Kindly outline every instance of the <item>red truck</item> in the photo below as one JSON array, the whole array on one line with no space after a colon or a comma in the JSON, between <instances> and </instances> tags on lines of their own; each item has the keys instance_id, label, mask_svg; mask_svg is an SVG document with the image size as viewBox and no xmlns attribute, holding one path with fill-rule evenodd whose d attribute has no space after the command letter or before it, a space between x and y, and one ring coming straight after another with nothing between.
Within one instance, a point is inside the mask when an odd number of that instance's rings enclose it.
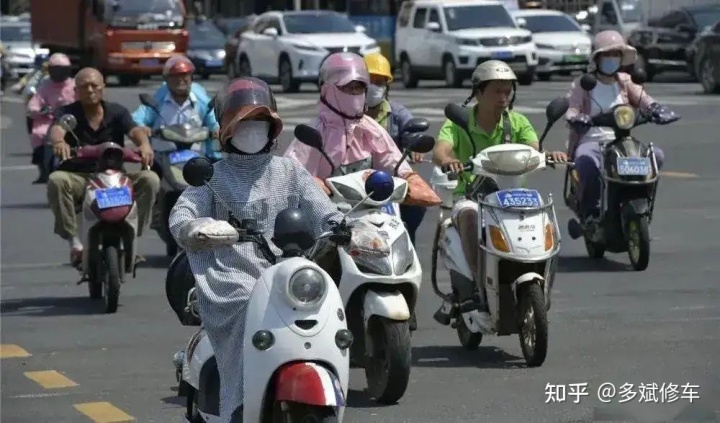
<instances>
[{"instance_id":1,"label":"red truck","mask_svg":"<svg viewBox=\"0 0 720 423\"><path fill-rule=\"evenodd\" d=\"M143 76L160 75L164 64L173 54L186 53L188 45L188 33L185 29L186 10L182 0L31 0L30 5L33 40L53 52L61 52L69 55L74 65L96 67L106 76L115 75L122 85L136 85Z\"/></svg>"}]
</instances>

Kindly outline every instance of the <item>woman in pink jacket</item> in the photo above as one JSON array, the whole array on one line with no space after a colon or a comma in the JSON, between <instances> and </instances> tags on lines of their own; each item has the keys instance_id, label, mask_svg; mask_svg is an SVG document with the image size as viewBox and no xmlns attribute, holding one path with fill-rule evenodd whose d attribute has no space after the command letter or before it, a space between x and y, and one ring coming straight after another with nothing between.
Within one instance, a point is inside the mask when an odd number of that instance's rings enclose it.
<instances>
[{"instance_id":1,"label":"woman in pink jacket","mask_svg":"<svg viewBox=\"0 0 720 423\"><path fill-rule=\"evenodd\" d=\"M36 92L28 103L28 113L32 120L31 145L33 150L32 163L38 166L39 178L32 183L46 183L48 177L47 166L44 165L46 157L46 148L45 137L54 119L53 112L58 108L76 101L75 84L71 77L72 72L70 59L65 54L55 53L48 59L48 70L49 78L43 81Z\"/></svg>"},{"instance_id":2,"label":"woman in pink jacket","mask_svg":"<svg viewBox=\"0 0 720 423\"><path fill-rule=\"evenodd\" d=\"M596 76L598 84L590 93L582 89L579 77L574 81L568 94L570 106L566 114L570 129L568 156L573 158L580 180L581 192L576 193L580 199L580 215L585 220L598 217L601 184L599 171L601 154L600 143L613 141L615 137L612 128L590 127L591 117L610 110L618 104L629 104L637 108L643 113L651 116L652 122L661 124L673 122L679 118L676 114L658 103L644 91L642 87L632 82L630 75L619 70L623 67L631 66L636 61L637 55L636 49L626 44L622 35L615 31L603 31L596 35L593 42L594 49L590 61L590 72ZM661 149L655 145L654 149L658 167L664 163L664 155Z\"/></svg>"}]
</instances>

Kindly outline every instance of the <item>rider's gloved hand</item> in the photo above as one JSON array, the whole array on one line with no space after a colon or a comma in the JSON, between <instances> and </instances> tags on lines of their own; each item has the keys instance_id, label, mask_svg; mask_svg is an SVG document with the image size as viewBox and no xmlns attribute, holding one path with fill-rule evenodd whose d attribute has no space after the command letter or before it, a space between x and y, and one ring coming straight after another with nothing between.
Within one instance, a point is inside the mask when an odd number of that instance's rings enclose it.
<instances>
[{"instance_id":1,"label":"rider's gloved hand","mask_svg":"<svg viewBox=\"0 0 720 423\"><path fill-rule=\"evenodd\" d=\"M592 118L588 115L583 113L579 113L574 116L566 120L569 125L577 130L581 130L586 129L591 126L592 122Z\"/></svg>"},{"instance_id":2,"label":"rider's gloved hand","mask_svg":"<svg viewBox=\"0 0 720 423\"><path fill-rule=\"evenodd\" d=\"M673 111L667 107L658 103L653 103L649 108L651 122L658 124L666 124L674 122L680 119L680 116Z\"/></svg>"},{"instance_id":3,"label":"rider's gloved hand","mask_svg":"<svg viewBox=\"0 0 720 423\"><path fill-rule=\"evenodd\" d=\"M187 245L188 249L195 250L207 249L233 245L239 240L239 232L228 222L207 217L205 218L200 218L188 223L182 232L181 235Z\"/></svg>"}]
</instances>

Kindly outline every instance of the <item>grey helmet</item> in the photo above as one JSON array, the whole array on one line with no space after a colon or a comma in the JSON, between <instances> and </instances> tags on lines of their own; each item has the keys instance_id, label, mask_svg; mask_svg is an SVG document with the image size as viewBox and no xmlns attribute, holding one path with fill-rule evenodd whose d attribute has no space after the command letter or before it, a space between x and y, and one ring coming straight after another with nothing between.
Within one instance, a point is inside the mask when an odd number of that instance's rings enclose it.
<instances>
[{"instance_id":1,"label":"grey helmet","mask_svg":"<svg viewBox=\"0 0 720 423\"><path fill-rule=\"evenodd\" d=\"M489 60L478 65L473 72L471 78L472 85L476 86L485 81L500 80L506 80L517 81L516 75L508 64L499 60Z\"/></svg>"},{"instance_id":2,"label":"grey helmet","mask_svg":"<svg viewBox=\"0 0 720 423\"><path fill-rule=\"evenodd\" d=\"M508 109L512 110L514 104L516 93L516 85L517 77L511 67L505 62L498 60L489 60L479 64L473 72L471 77L472 91L470 95L463 104L464 107L471 102L478 90L481 84L489 81L498 80L505 80L513 82L513 95Z\"/></svg>"}]
</instances>

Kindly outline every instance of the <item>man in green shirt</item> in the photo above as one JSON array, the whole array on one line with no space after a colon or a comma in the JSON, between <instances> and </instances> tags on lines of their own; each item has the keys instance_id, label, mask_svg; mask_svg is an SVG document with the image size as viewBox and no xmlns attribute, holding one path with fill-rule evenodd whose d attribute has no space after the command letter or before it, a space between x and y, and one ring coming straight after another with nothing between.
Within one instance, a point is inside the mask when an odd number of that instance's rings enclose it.
<instances>
[{"instance_id":1,"label":"man in green shirt","mask_svg":"<svg viewBox=\"0 0 720 423\"><path fill-rule=\"evenodd\" d=\"M472 93L465 102L464 107L473 99L477 99L477 105L468 109L470 139L464 130L448 120L442 125L434 151L434 162L441 166L448 166L454 172L459 174L458 187L454 194L463 195L468 184L474 176L468 172L462 172L463 164L469 161L472 155L474 142L477 153L486 148L504 143L516 143L527 144L539 150L538 136L526 116L512 110L515 98L517 77L506 63L496 60L490 60L482 63L475 69L471 77ZM454 205L451 218L459 233L464 253L476 281L479 274L478 263L477 215L478 211L478 203L464 198ZM553 152L548 154L557 162L565 162L567 158L564 152Z\"/></svg>"}]
</instances>

